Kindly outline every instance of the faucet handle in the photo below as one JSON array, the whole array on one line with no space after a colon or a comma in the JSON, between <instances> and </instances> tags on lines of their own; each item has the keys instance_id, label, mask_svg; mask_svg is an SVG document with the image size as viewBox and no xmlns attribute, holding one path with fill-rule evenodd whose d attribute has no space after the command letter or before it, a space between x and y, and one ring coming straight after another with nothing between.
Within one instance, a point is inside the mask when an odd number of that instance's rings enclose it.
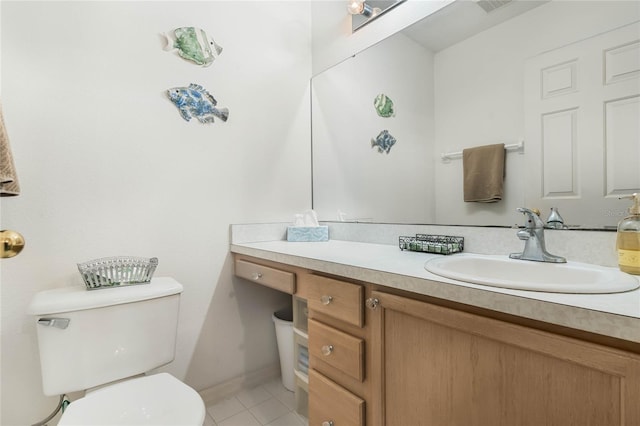
<instances>
[{"instance_id":1,"label":"faucet handle","mask_svg":"<svg viewBox=\"0 0 640 426\"><path fill-rule=\"evenodd\" d=\"M551 211L547 219L546 226L549 228L562 229L564 226L564 221L560 214L559 213L557 208L555 207L551 207Z\"/></svg>"},{"instance_id":2,"label":"faucet handle","mask_svg":"<svg viewBox=\"0 0 640 426\"><path fill-rule=\"evenodd\" d=\"M524 227L533 229L544 228L544 222L540 218L538 213L534 210L523 207L518 207L516 210L528 216L527 223Z\"/></svg>"}]
</instances>

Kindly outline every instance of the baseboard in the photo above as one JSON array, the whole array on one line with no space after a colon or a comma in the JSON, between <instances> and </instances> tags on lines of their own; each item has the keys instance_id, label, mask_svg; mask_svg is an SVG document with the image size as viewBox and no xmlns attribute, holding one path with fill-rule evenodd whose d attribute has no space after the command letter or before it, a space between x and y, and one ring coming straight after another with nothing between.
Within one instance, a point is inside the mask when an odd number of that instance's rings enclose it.
<instances>
[{"instance_id":1,"label":"baseboard","mask_svg":"<svg viewBox=\"0 0 640 426\"><path fill-rule=\"evenodd\" d=\"M258 370L250 372L213 386L200 391L199 393L204 401L206 406L212 405L224 399L234 395L240 391L246 389L250 389L258 386L280 376L280 364L278 362Z\"/></svg>"}]
</instances>

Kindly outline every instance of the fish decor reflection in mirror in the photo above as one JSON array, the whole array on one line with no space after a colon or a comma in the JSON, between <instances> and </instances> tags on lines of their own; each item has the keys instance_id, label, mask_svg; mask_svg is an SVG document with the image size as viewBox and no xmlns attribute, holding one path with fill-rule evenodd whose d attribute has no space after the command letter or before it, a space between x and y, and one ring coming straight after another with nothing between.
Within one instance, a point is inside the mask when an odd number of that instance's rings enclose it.
<instances>
[{"instance_id":1,"label":"fish decor reflection in mirror","mask_svg":"<svg viewBox=\"0 0 640 426\"><path fill-rule=\"evenodd\" d=\"M384 118L394 117L395 115L394 103L389 97L381 93L374 98L374 107L378 116ZM379 133L377 137L371 139L371 147L377 147L379 153L384 153L389 154L390 150L396 142L396 139L390 134L388 130L384 130Z\"/></svg>"},{"instance_id":2,"label":"fish decor reflection in mirror","mask_svg":"<svg viewBox=\"0 0 640 426\"><path fill-rule=\"evenodd\" d=\"M390 134L389 134L388 130L382 130L375 139L371 138L371 147L377 147L379 153L384 153L389 154L391 149L396 142L396 139Z\"/></svg>"},{"instance_id":3,"label":"fish decor reflection in mirror","mask_svg":"<svg viewBox=\"0 0 640 426\"><path fill-rule=\"evenodd\" d=\"M374 100L374 106L378 115L381 117L386 118L395 116L394 103L389 97L384 94L378 94Z\"/></svg>"}]
</instances>

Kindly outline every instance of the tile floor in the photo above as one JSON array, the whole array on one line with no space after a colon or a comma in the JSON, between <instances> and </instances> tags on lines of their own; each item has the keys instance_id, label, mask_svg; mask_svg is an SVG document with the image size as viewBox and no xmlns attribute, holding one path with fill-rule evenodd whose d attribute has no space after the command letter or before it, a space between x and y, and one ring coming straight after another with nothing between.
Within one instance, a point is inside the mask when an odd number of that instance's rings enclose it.
<instances>
[{"instance_id":1,"label":"tile floor","mask_svg":"<svg viewBox=\"0 0 640 426\"><path fill-rule=\"evenodd\" d=\"M279 378L252 389L242 391L234 396L207 407L207 415L203 426L304 426L308 425L307 419L295 413L295 402L294 393L286 389Z\"/></svg>"}]
</instances>

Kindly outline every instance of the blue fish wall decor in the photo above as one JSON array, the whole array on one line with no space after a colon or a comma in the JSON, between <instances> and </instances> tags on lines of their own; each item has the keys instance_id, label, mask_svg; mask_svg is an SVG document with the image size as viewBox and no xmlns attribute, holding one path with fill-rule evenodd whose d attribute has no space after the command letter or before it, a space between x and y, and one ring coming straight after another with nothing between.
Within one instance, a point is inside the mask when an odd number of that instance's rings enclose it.
<instances>
[{"instance_id":1,"label":"blue fish wall decor","mask_svg":"<svg viewBox=\"0 0 640 426\"><path fill-rule=\"evenodd\" d=\"M176 49L181 57L202 66L207 67L219 56L223 49L202 29L193 27L180 27L168 33L164 34L167 44L164 50L169 51Z\"/></svg>"},{"instance_id":2,"label":"blue fish wall decor","mask_svg":"<svg viewBox=\"0 0 640 426\"><path fill-rule=\"evenodd\" d=\"M377 147L378 152L381 153L386 152L384 153L388 154L393 146L396 142L396 139L386 130L382 130L375 139L373 137L371 140L371 147Z\"/></svg>"},{"instance_id":3,"label":"blue fish wall decor","mask_svg":"<svg viewBox=\"0 0 640 426\"><path fill-rule=\"evenodd\" d=\"M214 116L225 122L227 121L229 113L228 108L218 108L216 99L205 89L201 86L193 83L186 87L177 87L167 90L167 94L169 98L178 109L184 120L189 121L195 117L200 123L214 123Z\"/></svg>"}]
</instances>

